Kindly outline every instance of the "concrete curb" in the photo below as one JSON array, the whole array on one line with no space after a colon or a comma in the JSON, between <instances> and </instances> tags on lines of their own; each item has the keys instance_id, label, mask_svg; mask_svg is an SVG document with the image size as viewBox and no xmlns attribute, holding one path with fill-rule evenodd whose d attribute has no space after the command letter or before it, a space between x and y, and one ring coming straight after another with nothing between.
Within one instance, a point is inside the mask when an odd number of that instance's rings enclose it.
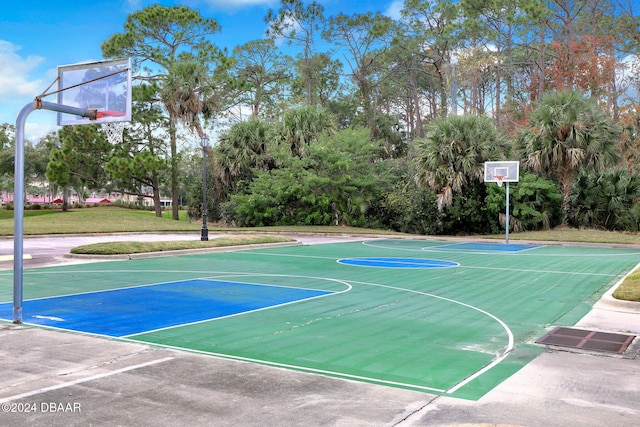
<instances>
[{"instance_id":1,"label":"concrete curb","mask_svg":"<svg viewBox=\"0 0 640 427\"><path fill-rule=\"evenodd\" d=\"M295 241L296 242L285 242L241 245L235 246L226 246L207 248L178 250L157 252L134 253L132 254L110 255L98 255L76 254L67 253L62 257L73 259L98 260L127 260L173 256L201 254L239 251L263 248L271 248L278 247L299 246L303 243Z\"/></svg>"}]
</instances>

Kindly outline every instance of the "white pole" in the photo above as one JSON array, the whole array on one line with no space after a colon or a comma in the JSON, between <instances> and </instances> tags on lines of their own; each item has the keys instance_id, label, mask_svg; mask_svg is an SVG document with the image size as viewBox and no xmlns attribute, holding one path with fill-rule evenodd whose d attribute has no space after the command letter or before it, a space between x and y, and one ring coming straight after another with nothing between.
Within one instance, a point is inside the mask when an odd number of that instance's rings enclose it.
<instances>
[{"instance_id":1,"label":"white pole","mask_svg":"<svg viewBox=\"0 0 640 427\"><path fill-rule=\"evenodd\" d=\"M13 323L22 323L22 313L23 291L22 283L23 277L23 235L24 213L24 136L26 119L29 114L36 109L36 104L32 102L24 106L18 115L16 122L15 159L14 170L14 245L13 263L14 267L13 284Z\"/></svg>"},{"instance_id":2,"label":"white pole","mask_svg":"<svg viewBox=\"0 0 640 427\"><path fill-rule=\"evenodd\" d=\"M509 183L507 180L506 185L506 217L505 226L506 230L505 234L506 238L506 244L510 243L509 242Z\"/></svg>"},{"instance_id":3,"label":"white pole","mask_svg":"<svg viewBox=\"0 0 640 427\"><path fill-rule=\"evenodd\" d=\"M24 155L25 125L28 115L36 109L42 109L73 114L83 117L95 119L96 115L96 110L89 110L41 101L37 97L36 100L24 106L18 114L16 122L15 157L14 174L14 233L13 286L13 323L22 324L23 292L23 260L24 212Z\"/></svg>"}]
</instances>

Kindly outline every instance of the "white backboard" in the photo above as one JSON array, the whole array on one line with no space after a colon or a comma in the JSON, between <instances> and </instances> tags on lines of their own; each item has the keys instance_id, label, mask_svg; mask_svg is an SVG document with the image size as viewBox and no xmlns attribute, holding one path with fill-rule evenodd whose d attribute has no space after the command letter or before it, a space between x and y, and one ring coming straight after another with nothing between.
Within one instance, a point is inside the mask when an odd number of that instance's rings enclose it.
<instances>
[{"instance_id":1,"label":"white backboard","mask_svg":"<svg viewBox=\"0 0 640 427\"><path fill-rule=\"evenodd\" d=\"M106 122L131 120L131 68L129 59L117 59L104 61L58 66L58 104L90 110L96 110L98 117L94 120L65 113L58 113L58 125L92 124Z\"/></svg>"},{"instance_id":2,"label":"white backboard","mask_svg":"<svg viewBox=\"0 0 640 427\"><path fill-rule=\"evenodd\" d=\"M484 182L519 182L519 161L493 161L484 163Z\"/></svg>"}]
</instances>

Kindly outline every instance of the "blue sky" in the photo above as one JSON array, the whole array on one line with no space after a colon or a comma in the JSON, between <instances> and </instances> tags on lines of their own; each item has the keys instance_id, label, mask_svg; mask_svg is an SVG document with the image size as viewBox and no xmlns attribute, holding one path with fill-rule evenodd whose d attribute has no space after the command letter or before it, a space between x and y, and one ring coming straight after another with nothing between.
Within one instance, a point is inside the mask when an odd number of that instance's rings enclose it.
<instances>
[{"instance_id":1,"label":"blue sky","mask_svg":"<svg viewBox=\"0 0 640 427\"><path fill-rule=\"evenodd\" d=\"M280 0L109 0L1 0L0 5L0 123L14 124L19 110L44 91L55 80L57 66L103 59L99 45L113 34L123 31L123 26L129 14L152 4L174 5L179 4L198 9L203 16L215 19L223 29L211 40L218 46L231 48L262 37L266 28L264 17L269 9L279 9ZM325 16L332 16L341 12L348 15L356 13L379 12L396 17L402 5L403 0L318 0L325 8ZM26 139L35 140L57 129L55 113L41 110L29 114L26 126ZM47 97L46 101L55 102L55 97Z\"/></svg>"}]
</instances>

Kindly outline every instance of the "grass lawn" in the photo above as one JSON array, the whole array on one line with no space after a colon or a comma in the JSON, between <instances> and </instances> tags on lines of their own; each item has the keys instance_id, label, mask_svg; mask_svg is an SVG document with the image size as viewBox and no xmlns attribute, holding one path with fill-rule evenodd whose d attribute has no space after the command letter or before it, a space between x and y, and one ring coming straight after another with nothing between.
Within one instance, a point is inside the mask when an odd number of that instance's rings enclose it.
<instances>
[{"instance_id":1,"label":"grass lawn","mask_svg":"<svg viewBox=\"0 0 640 427\"><path fill-rule=\"evenodd\" d=\"M180 220L176 221L172 220L170 211L165 211L162 218L157 218L154 212L148 211L140 211L116 207L90 207L92 208L73 209L68 212L63 212L59 210L25 210L24 229L24 235L57 234L108 233L123 232L193 232L201 229L202 223L198 220L191 222L187 220L186 211L180 211ZM236 232L329 233L354 234L377 234L404 235L401 233L396 233L383 230L375 230L352 227L306 226L259 227L251 228L217 227L209 225L209 230L213 231ZM13 236L13 211L0 209L0 236Z\"/></svg>"},{"instance_id":2,"label":"grass lawn","mask_svg":"<svg viewBox=\"0 0 640 427\"><path fill-rule=\"evenodd\" d=\"M613 293L613 297L617 299L629 301L640 302L640 271L635 271L627 277L624 281Z\"/></svg>"},{"instance_id":3,"label":"grass lawn","mask_svg":"<svg viewBox=\"0 0 640 427\"><path fill-rule=\"evenodd\" d=\"M99 243L81 246L72 249L70 253L77 254L109 255L143 253L148 252L157 252L181 250L211 248L233 246L287 242L293 242L296 240L285 236L256 234L247 234L224 237L220 237L207 241L190 240L178 241L138 242L135 241Z\"/></svg>"},{"instance_id":4,"label":"grass lawn","mask_svg":"<svg viewBox=\"0 0 640 427\"><path fill-rule=\"evenodd\" d=\"M170 219L170 212L168 217L159 218L155 217L155 213L150 211L140 211L115 207L97 207L93 208L72 209L66 213L59 210L25 210L24 229L24 235L54 234L97 233L128 232L163 231L194 231L200 229L201 225L195 222L191 223L186 220L186 213L182 214L183 219L176 221ZM5 210L0 210L0 235L13 235L13 211Z\"/></svg>"}]
</instances>

